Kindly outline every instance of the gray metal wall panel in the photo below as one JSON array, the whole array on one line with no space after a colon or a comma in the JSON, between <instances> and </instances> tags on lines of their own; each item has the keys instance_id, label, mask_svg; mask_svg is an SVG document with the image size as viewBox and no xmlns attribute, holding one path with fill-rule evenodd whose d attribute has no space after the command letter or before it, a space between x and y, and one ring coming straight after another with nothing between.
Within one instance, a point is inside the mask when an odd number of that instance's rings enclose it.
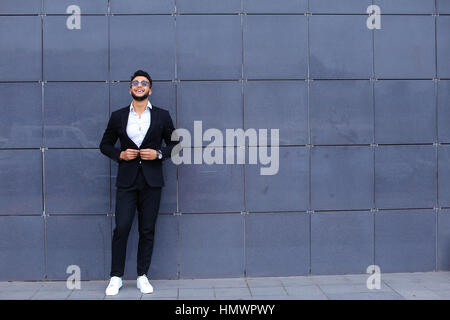
<instances>
[{"instance_id":1,"label":"gray metal wall panel","mask_svg":"<svg viewBox=\"0 0 450 320\"><path fill-rule=\"evenodd\" d=\"M5 215L18 215L16 214L33 215L42 214L43 209L42 196L42 154L40 150L36 149L10 149L8 150L0 150L0 180L2 184L0 195L0 200L2 204L0 208L0 214Z\"/></svg>"},{"instance_id":2,"label":"gray metal wall panel","mask_svg":"<svg viewBox=\"0 0 450 320\"><path fill-rule=\"evenodd\" d=\"M309 239L310 233L309 228L310 222L310 218L308 214L295 212L283 213L270 213L252 214L245 216L245 230L246 276L250 277L267 276L282 276L305 275L309 273L309 260L310 252Z\"/></svg>"},{"instance_id":3,"label":"gray metal wall panel","mask_svg":"<svg viewBox=\"0 0 450 320\"><path fill-rule=\"evenodd\" d=\"M395 211L378 212L375 216L375 264L380 266L381 270L387 272L407 272L432 271L436 269L436 213L431 210L416 210L406 211L401 210Z\"/></svg>"},{"instance_id":4,"label":"gray metal wall panel","mask_svg":"<svg viewBox=\"0 0 450 320\"><path fill-rule=\"evenodd\" d=\"M0 240L2 244L0 248L0 281L29 280L43 280L46 276L45 263L44 236L45 238L44 227L44 218L37 216L0 216Z\"/></svg>"},{"instance_id":5,"label":"gray metal wall panel","mask_svg":"<svg viewBox=\"0 0 450 320\"><path fill-rule=\"evenodd\" d=\"M45 218L46 224L46 275L48 280L66 280L71 273L67 273L67 267L71 265L79 266L81 279L101 279L109 276L109 269L111 258L111 218L105 215L87 216L62 216L52 215Z\"/></svg>"},{"instance_id":6,"label":"gray metal wall panel","mask_svg":"<svg viewBox=\"0 0 450 320\"><path fill-rule=\"evenodd\" d=\"M438 217L438 239L437 243L438 247L437 254L438 258L437 267L438 270L450 270L450 210L446 210L440 210Z\"/></svg>"},{"instance_id":7,"label":"gray metal wall panel","mask_svg":"<svg viewBox=\"0 0 450 320\"><path fill-rule=\"evenodd\" d=\"M311 274L334 274L365 273L368 266L373 264L373 251L374 243L373 216L370 212L364 211L355 211L351 212L320 212L311 216Z\"/></svg>"},{"instance_id":8,"label":"gray metal wall panel","mask_svg":"<svg viewBox=\"0 0 450 320\"><path fill-rule=\"evenodd\" d=\"M180 165L164 163L165 188L162 195L160 216L150 277L167 278L350 273L365 273L365 264L378 263L383 271L449 270L448 255L448 150L450 141L449 110L450 71L448 62L450 7L447 0L285 0L281 1L255 0L212 1L200 0L100 0L96 1L2 0L0 6L0 107L2 111L0 134L0 216L5 244L0 254L2 280L66 279L64 267L79 262L83 280L107 278L115 205L116 164L99 153L98 145L110 113L129 104L129 78L138 67L148 71L154 80L151 102L169 111L176 127L190 127L194 120L204 120L205 129L267 128L280 130L280 153L279 174L269 176L260 175L261 164L248 164L249 146L231 149L246 148L246 164ZM368 5L381 6L381 30L369 30L366 25ZM67 30L68 4L81 6L81 29ZM129 243L127 278L135 277L136 225ZM23 269L24 260L34 260L36 269ZM90 239L96 244L87 252L82 252ZM51 127L56 127L56 141L51 142ZM267 230L271 244L257 230ZM104 238L95 232L100 225Z\"/></svg>"}]
</instances>

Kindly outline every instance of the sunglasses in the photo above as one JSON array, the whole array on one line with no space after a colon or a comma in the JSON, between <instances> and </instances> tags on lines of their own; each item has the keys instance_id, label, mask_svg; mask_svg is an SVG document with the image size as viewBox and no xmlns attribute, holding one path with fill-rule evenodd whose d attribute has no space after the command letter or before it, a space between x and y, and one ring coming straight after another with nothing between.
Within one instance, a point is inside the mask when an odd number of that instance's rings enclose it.
<instances>
[{"instance_id":1,"label":"sunglasses","mask_svg":"<svg viewBox=\"0 0 450 320\"><path fill-rule=\"evenodd\" d=\"M139 81L135 80L131 82L132 86L138 86L139 84L139 83L143 86L145 87L146 86L150 83L149 82L144 80L143 81Z\"/></svg>"}]
</instances>

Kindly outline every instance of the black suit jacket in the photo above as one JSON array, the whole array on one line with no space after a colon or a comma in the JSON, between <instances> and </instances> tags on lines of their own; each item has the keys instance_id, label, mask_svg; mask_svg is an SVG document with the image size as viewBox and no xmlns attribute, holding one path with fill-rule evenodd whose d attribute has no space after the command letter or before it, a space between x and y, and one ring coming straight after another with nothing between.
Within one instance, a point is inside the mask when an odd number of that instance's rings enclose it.
<instances>
[{"instance_id":1,"label":"black suit jacket","mask_svg":"<svg viewBox=\"0 0 450 320\"><path fill-rule=\"evenodd\" d=\"M160 187L164 186L162 163L163 160L170 158L172 149L179 142L171 141L172 132L175 130L172 120L168 111L164 109L152 105L151 111L151 122L140 148L129 138L126 132L130 107L130 105L113 112L110 118L99 147L101 152L113 160L119 163L116 184L117 187L128 187L132 185L136 177L138 171L138 167L142 164L143 173L146 180L149 185L155 187ZM139 156L133 160L127 161L120 159L120 153L128 149L146 149L149 148L162 151L163 159L147 160L142 160ZM114 146L118 139L120 139L120 149ZM161 147L163 139L166 143L166 147Z\"/></svg>"}]
</instances>

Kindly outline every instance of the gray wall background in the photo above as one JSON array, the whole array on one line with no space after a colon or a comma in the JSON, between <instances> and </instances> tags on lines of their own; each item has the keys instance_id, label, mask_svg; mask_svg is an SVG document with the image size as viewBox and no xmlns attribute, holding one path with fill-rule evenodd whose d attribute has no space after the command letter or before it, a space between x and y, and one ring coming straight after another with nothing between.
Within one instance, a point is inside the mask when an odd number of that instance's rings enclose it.
<instances>
[{"instance_id":1,"label":"gray wall background","mask_svg":"<svg viewBox=\"0 0 450 320\"><path fill-rule=\"evenodd\" d=\"M0 280L67 279L66 267L74 264L80 266L82 280L108 278L111 258L110 246L114 220L116 164L101 154L97 148L111 112L129 104L129 75L141 67L155 78L151 103L169 110L177 127L191 128L194 120L203 120L203 128L280 128L280 172L275 176L260 176L259 165L175 165L168 160L164 165L166 181L157 228L155 248L149 275L154 279L365 273L368 265L378 264L383 272L450 270L450 1L446 0L134 0L4 0L0 1ZM137 229L136 222L130 234L127 256L126 278L136 278ZM82 7L81 30L66 29L66 8L72 4ZM373 2L381 7L381 30L368 30L366 9Z\"/></svg>"}]
</instances>

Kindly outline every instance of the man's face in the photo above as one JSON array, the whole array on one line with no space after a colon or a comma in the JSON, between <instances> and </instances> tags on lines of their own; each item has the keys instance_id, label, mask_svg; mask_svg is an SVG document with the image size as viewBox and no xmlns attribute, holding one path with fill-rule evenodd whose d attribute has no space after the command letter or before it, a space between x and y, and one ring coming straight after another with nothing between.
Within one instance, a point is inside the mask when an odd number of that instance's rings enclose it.
<instances>
[{"instance_id":1,"label":"man's face","mask_svg":"<svg viewBox=\"0 0 450 320\"><path fill-rule=\"evenodd\" d=\"M145 100L151 93L150 84L147 78L143 76L136 76L132 81L131 87L130 90L130 94L134 97L132 98L136 100L139 101ZM148 82L145 86L142 84L142 81ZM137 85L132 84L137 81Z\"/></svg>"}]
</instances>

